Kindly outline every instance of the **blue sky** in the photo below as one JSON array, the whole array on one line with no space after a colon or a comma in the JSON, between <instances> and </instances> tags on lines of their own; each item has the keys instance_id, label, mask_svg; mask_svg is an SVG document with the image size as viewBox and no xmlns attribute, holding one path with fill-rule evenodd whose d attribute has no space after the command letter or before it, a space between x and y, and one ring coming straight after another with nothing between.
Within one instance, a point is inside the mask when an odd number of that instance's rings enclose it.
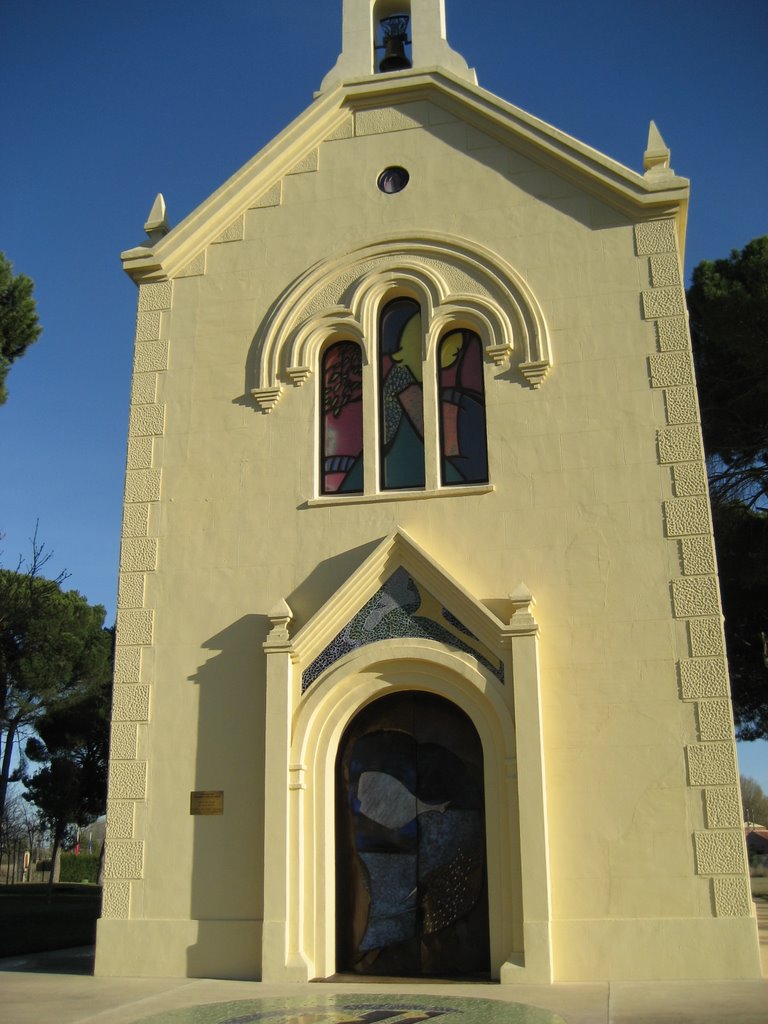
<instances>
[{"instance_id":1,"label":"blue sky","mask_svg":"<svg viewBox=\"0 0 768 1024\"><path fill-rule=\"evenodd\" d=\"M0 564L14 566L39 520L41 537L54 553L49 569L70 571L69 585L107 608L108 622L114 619L122 488L136 291L119 266L119 252L145 240L142 227L157 191L164 192L172 225L182 219L311 102L312 95L341 48L341 0L217 0L131 0L6 0L0 7L0 90L4 107L0 189L0 249L34 280L43 335L8 375L9 401L0 410ZM764 0L634 0L541 0L537 5L498 0L446 0L449 42L477 69L480 85L634 169L641 170L649 120L653 117L670 147L675 171L693 180L685 274L702 259L722 256L768 230L768 133L766 129L768 6ZM742 770L768 790L768 743L741 745Z\"/></svg>"}]
</instances>

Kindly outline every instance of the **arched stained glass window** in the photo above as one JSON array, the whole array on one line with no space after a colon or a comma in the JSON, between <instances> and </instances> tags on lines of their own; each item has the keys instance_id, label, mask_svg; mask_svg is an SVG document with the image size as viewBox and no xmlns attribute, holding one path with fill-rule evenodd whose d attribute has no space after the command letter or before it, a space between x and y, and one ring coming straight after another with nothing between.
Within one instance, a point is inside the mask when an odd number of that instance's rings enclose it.
<instances>
[{"instance_id":1,"label":"arched stained glass window","mask_svg":"<svg viewBox=\"0 0 768 1024\"><path fill-rule=\"evenodd\" d=\"M425 484L422 340L421 313L419 303L409 298L398 298L386 304L382 309L379 322L379 392L381 464L381 486L383 490L423 488Z\"/></svg>"},{"instance_id":2,"label":"arched stained glass window","mask_svg":"<svg viewBox=\"0 0 768 1024\"><path fill-rule=\"evenodd\" d=\"M363 471L363 422L362 353L358 344L348 341L341 341L330 346L324 353L322 362L321 461L321 485L323 494L348 493L362 493L364 484Z\"/></svg>"},{"instance_id":3,"label":"arched stained glass window","mask_svg":"<svg viewBox=\"0 0 768 1024\"><path fill-rule=\"evenodd\" d=\"M461 329L446 334L441 340L438 353L439 413L441 457L441 482L443 486L484 483L488 481L488 468L482 346L479 336L472 331Z\"/></svg>"}]
</instances>

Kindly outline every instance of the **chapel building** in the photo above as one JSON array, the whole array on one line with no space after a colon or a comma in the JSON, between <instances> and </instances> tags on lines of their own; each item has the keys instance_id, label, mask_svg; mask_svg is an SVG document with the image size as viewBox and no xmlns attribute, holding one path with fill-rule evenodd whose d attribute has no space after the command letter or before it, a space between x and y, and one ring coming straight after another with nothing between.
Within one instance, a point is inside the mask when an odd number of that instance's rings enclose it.
<instances>
[{"instance_id":1,"label":"chapel building","mask_svg":"<svg viewBox=\"0 0 768 1024\"><path fill-rule=\"evenodd\" d=\"M343 0L343 51L307 111L170 232L160 197L146 225L148 242L123 254L124 267L139 289L121 555L103 918L98 925L97 974L232 977L294 983L340 975L487 977L504 983L760 976L757 932L747 873L718 583L681 269L689 188L652 123L642 174L631 170L478 87L475 73L446 42L444 0Z\"/></svg>"}]
</instances>

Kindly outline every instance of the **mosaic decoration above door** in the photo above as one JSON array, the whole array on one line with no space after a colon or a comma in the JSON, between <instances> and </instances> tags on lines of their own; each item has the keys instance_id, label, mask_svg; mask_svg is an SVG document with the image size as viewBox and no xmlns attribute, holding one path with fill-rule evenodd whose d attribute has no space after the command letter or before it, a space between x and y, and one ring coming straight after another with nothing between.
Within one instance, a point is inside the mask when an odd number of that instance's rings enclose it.
<instances>
[{"instance_id":1,"label":"mosaic decoration above door","mask_svg":"<svg viewBox=\"0 0 768 1024\"><path fill-rule=\"evenodd\" d=\"M485 975L489 972L488 905L486 873L483 756L479 737L469 718L454 703L427 692L399 692L378 699L361 711L348 727L340 745L337 767L337 971L394 976L424 975L436 977Z\"/></svg>"},{"instance_id":2,"label":"mosaic decoration above door","mask_svg":"<svg viewBox=\"0 0 768 1024\"><path fill-rule=\"evenodd\" d=\"M454 615L414 580L404 568L399 567L383 585L302 673L302 693L328 668L338 660L355 649L377 641L395 638L424 638L438 641L473 656L500 681L504 683L504 664Z\"/></svg>"}]
</instances>

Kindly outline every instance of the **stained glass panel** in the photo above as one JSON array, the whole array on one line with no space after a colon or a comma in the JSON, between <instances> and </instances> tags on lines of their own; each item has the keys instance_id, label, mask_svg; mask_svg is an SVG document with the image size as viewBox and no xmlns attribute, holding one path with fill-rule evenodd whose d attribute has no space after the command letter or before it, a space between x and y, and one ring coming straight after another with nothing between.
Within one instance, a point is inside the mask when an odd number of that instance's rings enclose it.
<instances>
[{"instance_id":1,"label":"stained glass panel","mask_svg":"<svg viewBox=\"0 0 768 1024\"><path fill-rule=\"evenodd\" d=\"M470 975L487 971L489 959L482 744L467 714L443 698L422 691L387 695L367 706L346 728L337 763L337 966L367 975Z\"/></svg>"},{"instance_id":2,"label":"stained glass panel","mask_svg":"<svg viewBox=\"0 0 768 1024\"><path fill-rule=\"evenodd\" d=\"M321 484L323 494L346 493L361 493L363 489L363 413L362 390L362 356L360 347L353 342L343 341L329 347L324 354L322 364L322 421Z\"/></svg>"},{"instance_id":3,"label":"stained glass panel","mask_svg":"<svg viewBox=\"0 0 768 1024\"><path fill-rule=\"evenodd\" d=\"M384 490L422 488L425 483L423 390L422 373L422 334L420 305L410 298L399 298L388 303L382 310L379 326L379 363L381 458L381 486Z\"/></svg>"},{"instance_id":4,"label":"stained glass panel","mask_svg":"<svg viewBox=\"0 0 768 1024\"><path fill-rule=\"evenodd\" d=\"M439 348L439 409L441 456L441 483L445 486L488 482L488 469L482 347L478 334L464 329L450 332L441 341Z\"/></svg>"}]
</instances>

